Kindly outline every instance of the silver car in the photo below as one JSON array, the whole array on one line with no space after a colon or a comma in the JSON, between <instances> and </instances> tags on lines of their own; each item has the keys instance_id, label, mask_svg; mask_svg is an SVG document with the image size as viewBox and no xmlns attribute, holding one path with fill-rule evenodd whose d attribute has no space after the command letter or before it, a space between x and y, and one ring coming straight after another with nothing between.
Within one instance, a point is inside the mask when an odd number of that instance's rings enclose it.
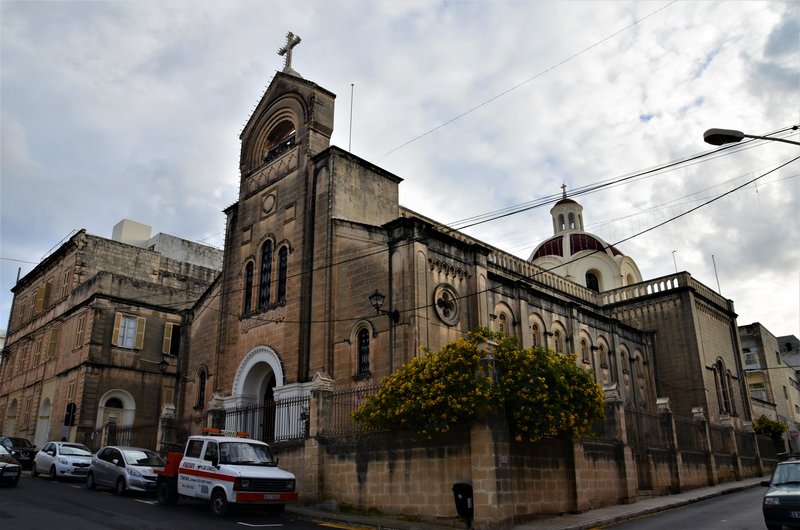
<instances>
[{"instance_id":1,"label":"silver car","mask_svg":"<svg viewBox=\"0 0 800 530\"><path fill-rule=\"evenodd\" d=\"M164 470L165 461L156 453L147 449L124 446L108 446L100 449L93 457L87 478L87 488L94 489L98 486L112 487L117 495L124 495L127 491L144 492L151 492L156 490L156 470Z\"/></svg>"},{"instance_id":2,"label":"silver car","mask_svg":"<svg viewBox=\"0 0 800 530\"><path fill-rule=\"evenodd\" d=\"M87 447L80 443L63 442L47 442L34 458L31 473L35 477L40 474L49 474L51 479L68 478L76 478L85 479L90 465L92 453Z\"/></svg>"}]
</instances>

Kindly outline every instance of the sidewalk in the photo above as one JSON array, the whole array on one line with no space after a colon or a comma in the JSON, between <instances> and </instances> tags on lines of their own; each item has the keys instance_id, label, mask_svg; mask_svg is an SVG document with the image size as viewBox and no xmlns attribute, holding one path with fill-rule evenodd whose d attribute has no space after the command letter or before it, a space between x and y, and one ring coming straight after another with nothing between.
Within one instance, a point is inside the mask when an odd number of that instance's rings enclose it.
<instances>
[{"instance_id":1,"label":"sidewalk","mask_svg":"<svg viewBox=\"0 0 800 530\"><path fill-rule=\"evenodd\" d=\"M583 513L558 516L544 516L540 519L513 526L514 530L586 530L682 506L724 494L758 486L763 479L759 477L697 489L674 495L668 495L644 499L635 503L611 506L588 511ZM290 506L286 508L287 513L295 515L299 518L308 520L321 521L338 528L375 528L385 530L449 530L465 528L465 523L460 519L435 523L420 522L388 517L334 512L302 506Z\"/></svg>"}]
</instances>

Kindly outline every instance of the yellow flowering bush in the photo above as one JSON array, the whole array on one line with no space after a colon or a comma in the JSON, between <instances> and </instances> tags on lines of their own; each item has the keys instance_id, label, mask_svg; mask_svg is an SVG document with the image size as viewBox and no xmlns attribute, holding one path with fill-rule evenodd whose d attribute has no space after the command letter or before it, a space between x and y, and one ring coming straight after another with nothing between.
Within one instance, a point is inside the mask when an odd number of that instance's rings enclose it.
<instances>
[{"instance_id":1,"label":"yellow flowering bush","mask_svg":"<svg viewBox=\"0 0 800 530\"><path fill-rule=\"evenodd\" d=\"M384 379L378 392L366 400L354 414L356 420L370 427L389 430L398 429L412 429L425 436L448 432L454 426L484 416L487 411L500 407L505 410L514 437L518 440L537 440L544 437L564 435L573 439L588 431L592 422L604 416L603 394L589 371L577 364L575 355L560 355L542 348L521 350L515 339L483 328L446 345L438 353L428 350ZM494 358L493 362L488 354L490 350Z\"/></svg>"}]
</instances>

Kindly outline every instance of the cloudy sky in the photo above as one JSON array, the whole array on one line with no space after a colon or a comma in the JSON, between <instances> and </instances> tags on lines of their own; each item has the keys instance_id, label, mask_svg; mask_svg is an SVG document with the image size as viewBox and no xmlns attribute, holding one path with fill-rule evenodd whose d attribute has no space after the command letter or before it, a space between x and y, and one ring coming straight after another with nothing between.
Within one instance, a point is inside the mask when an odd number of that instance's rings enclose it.
<instances>
[{"instance_id":1,"label":"cloudy sky","mask_svg":"<svg viewBox=\"0 0 800 530\"><path fill-rule=\"evenodd\" d=\"M577 192L630 175L630 179L575 198L583 204L587 228L635 259L646 279L683 271L734 301L740 324L759 321L776 335L800 334L800 161L800 148L785 143L757 141L720 151L702 141L703 131L714 126L800 140L798 131L781 132L800 122L800 2L543 1L523 0L421 1L83 1L1 1L2 75L0 277L0 328L6 328L17 271L25 274L75 229L110 238L113 225L125 217L153 226L153 233L163 232L222 247L225 208L237 199L239 132L283 59L276 54L289 30L303 37L292 58L295 71L338 95L333 143L400 176L401 204L442 222L463 226L466 218L539 202L566 189ZM547 205L468 228L470 235L523 258L553 232ZM703 154L709 155L641 176L636 174ZM711 203L662 226L645 231L716 198Z\"/></svg>"}]
</instances>

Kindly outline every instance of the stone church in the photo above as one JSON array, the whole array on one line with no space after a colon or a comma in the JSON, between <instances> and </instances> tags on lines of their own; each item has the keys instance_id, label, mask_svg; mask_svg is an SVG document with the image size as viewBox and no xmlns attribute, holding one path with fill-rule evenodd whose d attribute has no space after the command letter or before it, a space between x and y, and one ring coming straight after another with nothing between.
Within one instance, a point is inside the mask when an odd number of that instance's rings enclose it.
<instances>
[{"instance_id":1,"label":"stone church","mask_svg":"<svg viewBox=\"0 0 800 530\"><path fill-rule=\"evenodd\" d=\"M516 336L523 347L544 346L559 352L575 352L604 388L616 388L627 408L654 411L657 398L668 397L676 415L689 417L698 406L713 423L728 418L739 426L751 420L733 304L684 272L645 281L633 259L584 229L583 208L565 192L551 210L554 236L540 244L526 261L399 205L398 191L403 179L330 143L334 121L335 95L292 69L291 53L299 38L290 35L284 53L285 69L276 73L241 134L239 200L226 209L226 235L222 273L190 311L181 372L186 380L176 407L179 418L205 414L211 402L228 409L306 395L320 383L342 388L376 383L428 347L434 350L482 325Z\"/></svg>"}]
</instances>

